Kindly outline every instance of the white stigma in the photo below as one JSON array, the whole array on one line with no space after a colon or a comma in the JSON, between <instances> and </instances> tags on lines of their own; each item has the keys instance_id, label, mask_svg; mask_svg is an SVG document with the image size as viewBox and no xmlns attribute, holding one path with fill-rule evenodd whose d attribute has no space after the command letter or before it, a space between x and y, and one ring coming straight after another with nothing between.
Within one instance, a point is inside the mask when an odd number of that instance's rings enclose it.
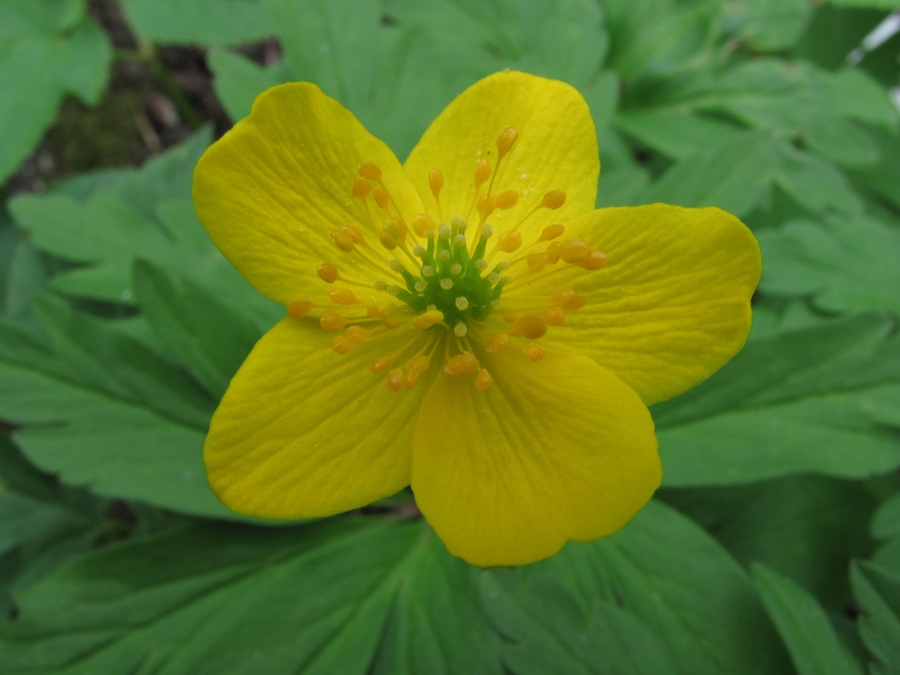
<instances>
[{"instance_id":1,"label":"white stigma","mask_svg":"<svg viewBox=\"0 0 900 675\"><path fill-rule=\"evenodd\" d=\"M386 291L389 295L394 296L398 294L401 289L397 285L391 284L386 287Z\"/></svg>"},{"instance_id":2,"label":"white stigma","mask_svg":"<svg viewBox=\"0 0 900 675\"><path fill-rule=\"evenodd\" d=\"M448 278L443 278L440 282L441 288L445 290L449 290L453 287L453 283L452 279Z\"/></svg>"},{"instance_id":3,"label":"white stigma","mask_svg":"<svg viewBox=\"0 0 900 675\"><path fill-rule=\"evenodd\" d=\"M490 284L497 284L501 279L500 275L495 272L490 274L487 278Z\"/></svg>"},{"instance_id":4,"label":"white stigma","mask_svg":"<svg viewBox=\"0 0 900 675\"><path fill-rule=\"evenodd\" d=\"M451 229L447 224L442 224L439 229L439 233L442 238L447 238L448 240L452 233Z\"/></svg>"},{"instance_id":5,"label":"white stigma","mask_svg":"<svg viewBox=\"0 0 900 675\"><path fill-rule=\"evenodd\" d=\"M455 302L455 306L456 306L458 310L463 311L467 309L469 305L469 303L466 297L462 296L456 298Z\"/></svg>"},{"instance_id":6,"label":"white stigma","mask_svg":"<svg viewBox=\"0 0 900 675\"><path fill-rule=\"evenodd\" d=\"M438 254L439 259L443 262L449 262L451 256L450 251L445 249L445 250L440 251L439 256Z\"/></svg>"},{"instance_id":7,"label":"white stigma","mask_svg":"<svg viewBox=\"0 0 900 675\"><path fill-rule=\"evenodd\" d=\"M474 265L477 270L482 271L486 270L488 266L488 260L482 258L475 261Z\"/></svg>"},{"instance_id":8,"label":"white stigma","mask_svg":"<svg viewBox=\"0 0 900 675\"><path fill-rule=\"evenodd\" d=\"M376 281L374 284L374 289L377 291L383 292L387 290L387 284L383 281Z\"/></svg>"},{"instance_id":9,"label":"white stigma","mask_svg":"<svg viewBox=\"0 0 900 675\"><path fill-rule=\"evenodd\" d=\"M510 266L508 261L502 261L497 265L495 269L498 273L502 273L507 271L508 270Z\"/></svg>"},{"instance_id":10,"label":"white stigma","mask_svg":"<svg viewBox=\"0 0 900 675\"><path fill-rule=\"evenodd\" d=\"M462 234L457 234L454 238L454 247L461 248L467 246L466 236Z\"/></svg>"},{"instance_id":11,"label":"white stigma","mask_svg":"<svg viewBox=\"0 0 900 675\"><path fill-rule=\"evenodd\" d=\"M462 322L458 322L454 328L454 334L458 337L463 338L467 333L467 325Z\"/></svg>"},{"instance_id":12,"label":"white stigma","mask_svg":"<svg viewBox=\"0 0 900 675\"><path fill-rule=\"evenodd\" d=\"M392 271L399 273L403 268L402 264L396 259L391 259L389 262L389 266Z\"/></svg>"},{"instance_id":13,"label":"white stigma","mask_svg":"<svg viewBox=\"0 0 900 675\"><path fill-rule=\"evenodd\" d=\"M413 254L417 257L424 258L426 251L425 247L421 245L416 245L413 249Z\"/></svg>"},{"instance_id":14,"label":"white stigma","mask_svg":"<svg viewBox=\"0 0 900 675\"><path fill-rule=\"evenodd\" d=\"M493 229L490 225L486 224L482 228L482 237L487 239L491 237L493 233Z\"/></svg>"},{"instance_id":15,"label":"white stigma","mask_svg":"<svg viewBox=\"0 0 900 675\"><path fill-rule=\"evenodd\" d=\"M423 266L421 272L423 277L430 277L434 275L435 271L433 267L429 265L425 265L427 266Z\"/></svg>"},{"instance_id":16,"label":"white stigma","mask_svg":"<svg viewBox=\"0 0 900 675\"><path fill-rule=\"evenodd\" d=\"M418 293L422 293L426 290L427 286L426 282L422 280L418 280L415 284L415 289Z\"/></svg>"},{"instance_id":17,"label":"white stigma","mask_svg":"<svg viewBox=\"0 0 900 675\"><path fill-rule=\"evenodd\" d=\"M454 263L454 264L450 266L450 273L453 275L459 275L462 271L462 265L458 263Z\"/></svg>"}]
</instances>

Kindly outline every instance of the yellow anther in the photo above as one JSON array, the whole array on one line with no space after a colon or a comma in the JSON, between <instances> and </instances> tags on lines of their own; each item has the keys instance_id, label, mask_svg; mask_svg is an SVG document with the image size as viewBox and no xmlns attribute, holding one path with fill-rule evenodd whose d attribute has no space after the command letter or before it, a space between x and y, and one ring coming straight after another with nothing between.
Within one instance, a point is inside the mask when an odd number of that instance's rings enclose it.
<instances>
[{"instance_id":1,"label":"yellow anther","mask_svg":"<svg viewBox=\"0 0 900 675\"><path fill-rule=\"evenodd\" d=\"M288 314L295 318L302 318L307 315L314 305L310 300L304 299L297 299L289 302L286 307Z\"/></svg>"},{"instance_id":2,"label":"yellow anther","mask_svg":"<svg viewBox=\"0 0 900 675\"><path fill-rule=\"evenodd\" d=\"M405 386L405 377L403 371L399 368L394 368L387 373L386 380L386 385L392 392L398 392Z\"/></svg>"},{"instance_id":3,"label":"yellow anther","mask_svg":"<svg viewBox=\"0 0 900 675\"><path fill-rule=\"evenodd\" d=\"M402 316L389 313L382 316L382 322L384 327L390 330L395 329L399 327L404 324L404 319Z\"/></svg>"},{"instance_id":4,"label":"yellow anther","mask_svg":"<svg viewBox=\"0 0 900 675\"><path fill-rule=\"evenodd\" d=\"M377 205L386 212L390 203L390 196L387 190L382 185L373 190L372 195Z\"/></svg>"},{"instance_id":5,"label":"yellow anther","mask_svg":"<svg viewBox=\"0 0 900 675\"><path fill-rule=\"evenodd\" d=\"M444 368L445 372L452 375L459 375L464 373L469 374L474 374L478 371L479 365L477 359L469 352L463 352L451 358L445 363Z\"/></svg>"},{"instance_id":6,"label":"yellow anther","mask_svg":"<svg viewBox=\"0 0 900 675\"><path fill-rule=\"evenodd\" d=\"M555 305L565 310L578 310L586 304L586 300L585 296L579 294L570 288L563 288L556 291L551 297L551 304Z\"/></svg>"},{"instance_id":7,"label":"yellow anther","mask_svg":"<svg viewBox=\"0 0 900 675\"><path fill-rule=\"evenodd\" d=\"M503 317L504 321L508 323L513 324L521 318L525 314L521 312L507 312Z\"/></svg>"},{"instance_id":8,"label":"yellow anther","mask_svg":"<svg viewBox=\"0 0 900 675\"><path fill-rule=\"evenodd\" d=\"M474 183L477 191L491 176L491 166L487 159L482 158L477 161L475 170Z\"/></svg>"},{"instance_id":9,"label":"yellow anther","mask_svg":"<svg viewBox=\"0 0 900 675\"><path fill-rule=\"evenodd\" d=\"M502 251L509 253L516 251L522 244L522 235L517 231L504 231L498 238L497 248Z\"/></svg>"},{"instance_id":10,"label":"yellow anther","mask_svg":"<svg viewBox=\"0 0 900 675\"><path fill-rule=\"evenodd\" d=\"M430 368L430 358L424 355L418 355L409 362L406 367L406 385L407 389L412 389L416 383L420 375L425 372Z\"/></svg>"},{"instance_id":11,"label":"yellow anther","mask_svg":"<svg viewBox=\"0 0 900 675\"><path fill-rule=\"evenodd\" d=\"M538 339L547 333L547 324L541 316L530 314L519 318L512 327L511 334L515 336L533 340Z\"/></svg>"},{"instance_id":12,"label":"yellow anther","mask_svg":"<svg viewBox=\"0 0 900 675\"><path fill-rule=\"evenodd\" d=\"M510 339L509 335L502 333L498 333L493 336L486 344L484 348L487 352L496 353L502 352L508 344Z\"/></svg>"},{"instance_id":13,"label":"yellow anther","mask_svg":"<svg viewBox=\"0 0 900 675\"><path fill-rule=\"evenodd\" d=\"M354 197L361 200L365 200L367 196L372 189L371 184L366 178L360 176L355 179L352 186L352 193Z\"/></svg>"},{"instance_id":14,"label":"yellow anther","mask_svg":"<svg viewBox=\"0 0 900 675\"><path fill-rule=\"evenodd\" d=\"M550 241L562 235L566 228L560 224L555 224L549 226L544 229L538 241Z\"/></svg>"},{"instance_id":15,"label":"yellow anther","mask_svg":"<svg viewBox=\"0 0 900 675\"><path fill-rule=\"evenodd\" d=\"M545 349L541 345L535 344L528 344L522 348L522 351L527 357L536 362L544 358L546 354Z\"/></svg>"},{"instance_id":16,"label":"yellow anther","mask_svg":"<svg viewBox=\"0 0 900 675\"><path fill-rule=\"evenodd\" d=\"M382 173L379 167L372 161L366 161L360 165L358 171L360 176L380 184L382 176Z\"/></svg>"},{"instance_id":17,"label":"yellow anther","mask_svg":"<svg viewBox=\"0 0 900 675\"><path fill-rule=\"evenodd\" d=\"M574 238L562 242L558 250L559 255L566 263L579 263L585 260L591 252L589 245L585 240L578 238Z\"/></svg>"},{"instance_id":18,"label":"yellow anther","mask_svg":"<svg viewBox=\"0 0 900 675\"><path fill-rule=\"evenodd\" d=\"M324 330L337 331L343 329L347 322L342 316L335 312L330 312L321 317L320 321L320 325Z\"/></svg>"},{"instance_id":19,"label":"yellow anther","mask_svg":"<svg viewBox=\"0 0 900 675\"><path fill-rule=\"evenodd\" d=\"M477 205L477 211L482 214L482 218L485 219L489 217L496 207L497 199L496 195L490 194L483 194L478 198Z\"/></svg>"},{"instance_id":20,"label":"yellow anther","mask_svg":"<svg viewBox=\"0 0 900 675\"><path fill-rule=\"evenodd\" d=\"M483 369L478 371L475 382L476 388L482 391L487 391L493 383L493 379L487 370Z\"/></svg>"},{"instance_id":21,"label":"yellow anther","mask_svg":"<svg viewBox=\"0 0 900 675\"><path fill-rule=\"evenodd\" d=\"M330 284L339 278L339 274L336 265L329 263L323 263L317 267L317 275L325 282Z\"/></svg>"},{"instance_id":22,"label":"yellow anther","mask_svg":"<svg viewBox=\"0 0 900 675\"><path fill-rule=\"evenodd\" d=\"M561 247L559 241L553 241L545 250L544 252L547 257L547 262L551 264L555 264L559 260L560 256L560 249Z\"/></svg>"},{"instance_id":23,"label":"yellow anther","mask_svg":"<svg viewBox=\"0 0 900 675\"><path fill-rule=\"evenodd\" d=\"M371 335L371 331L358 326L352 326L346 331L346 336L354 340L359 344L367 342Z\"/></svg>"},{"instance_id":24,"label":"yellow anther","mask_svg":"<svg viewBox=\"0 0 900 675\"><path fill-rule=\"evenodd\" d=\"M506 127L500 132L496 143L498 151L498 162L509 152L517 140L518 134L516 129L512 127Z\"/></svg>"},{"instance_id":25,"label":"yellow anther","mask_svg":"<svg viewBox=\"0 0 900 675\"><path fill-rule=\"evenodd\" d=\"M556 306L548 306L542 312L542 317L548 326L562 326L565 322L565 315L562 309Z\"/></svg>"},{"instance_id":26,"label":"yellow anther","mask_svg":"<svg viewBox=\"0 0 900 675\"><path fill-rule=\"evenodd\" d=\"M519 196L517 191L513 189L509 189L499 193L496 197L496 206L498 209L505 210L509 209L516 205Z\"/></svg>"},{"instance_id":27,"label":"yellow anther","mask_svg":"<svg viewBox=\"0 0 900 675\"><path fill-rule=\"evenodd\" d=\"M439 200L439 195L444 185L444 174L438 169L431 169L428 174L428 180L429 186L436 200Z\"/></svg>"},{"instance_id":28,"label":"yellow anther","mask_svg":"<svg viewBox=\"0 0 900 675\"><path fill-rule=\"evenodd\" d=\"M590 252L581 262L582 267L588 270L596 270L605 267L607 263L607 257L605 253L596 250Z\"/></svg>"},{"instance_id":29,"label":"yellow anther","mask_svg":"<svg viewBox=\"0 0 900 675\"><path fill-rule=\"evenodd\" d=\"M430 310L414 317L411 321L411 326L416 329L425 330L444 321L444 314L438 310Z\"/></svg>"},{"instance_id":30,"label":"yellow anther","mask_svg":"<svg viewBox=\"0 0 900 675\"><path fill-rule=\"evenodd\" d=\"M371 371L376 375L388 368L391 362L391 356L383 356L376 359L373 363L371 367Z\"/></svg>"},{"instance_id":31,"label":"yellow anther","mask_svg":"<svg viewBox=\"0 0 900 675\"><path fill-rule=\"evenodd\" d=\"M566 202L566 193L562 190L556 189L558 190L551 190L545 194L540 205L541 208L558 209Z\"/></svg>"},{"instance_id":32,"label":"yellow anther","mask_svg":"<svg viewBox=\"0 0 900 675\"><path fill-rule=\"evenodd\" d=\"M435 224L433 219L427 214L419 214L413 218L412 223L413 229L418 236L424 237L427 230L435 230Z\"/></svg>"},{"instance_id":33,"label":"yellow anther","mask_svg":"<svg viewBox=\"0 0 900 675\"><path fill-rule=\"evenodd\" d=\"M538 272L547 264L549 256L544 253L540 253L528 257L527 262L529 269L534 272Z\"/></svg>"},{"instance_id":34,"label":"yellow anther","mask_svg":"<svg viewBox=\"0 0 900 675\"><path fill-rule=\"evenodd\" d=\"M393 219L386 222L383 226L382 231L379 236L379 240L384 247L389 250L394 250L399 246L400 240L400 230L396 222Z\"/></svg>"},{"instance_id":35,"label":"yellow anther","mask_svg":"<svg viewBox=\"0 0 900 675\"><path fill-rule=\"evenodd\" d=\"M335 242L339 249L348 252L352 251L355 245L351 236L345 229L336 229L331 231L330 235Z\"/></svg>"},{"instance_id":36,"label":"yellow anther","mask_svg":"<svg viewBox=\"0 0 900 675\"><path fill-rule=\"evenodd\" d=\"M336 336L332 342L332 347L333 351L339 354L345 354L351 350L359 344L356 340L346 336Z\"/></svg>"},{"instance_id":37,"label":"yellow anther","mask_svg":"<svg viewBox=\"0 0 900 675\"><path fill-rule=\"evenodd\" d=\"M350 223L344 225L342 229L350 236L354 243L358 245L364 243L364 239L361 229L354 224Z\"/></svg>"},{"instance_id":38,"label":"yellow anther","mask_svg":"<svg viewBox=\"0 0 900 675\"><path fill-rule=\"evenodd\" d=\"M332 303L342 305L351 305L356 304L357 300L354 294L351 290L344 288L334 288L329 293L329 298Z\"/></svg>"}]
</instances>

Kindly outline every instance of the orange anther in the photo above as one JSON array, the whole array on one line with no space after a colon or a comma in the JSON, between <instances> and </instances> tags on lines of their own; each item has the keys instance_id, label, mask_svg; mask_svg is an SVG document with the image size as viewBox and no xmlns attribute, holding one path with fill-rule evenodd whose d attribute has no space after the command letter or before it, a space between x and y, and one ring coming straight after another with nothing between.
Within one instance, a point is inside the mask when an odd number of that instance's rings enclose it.
<instances>
[{"instance_id":1,"label":"orange anther","mask_svg":"<svg viewBox=\"0 0 900 675\"><path fill-rule=\"evenodd\" d=\"M404 320L403 316L394 314L391 312L387 312L382 315L382 322L385 328L390 330L395 329L404 324Z\"/></svg>"},{"instance_id":2,"label":"orange anther","mask_svg":"<svg viewBox=\"0 0 900 675\"><path fill-rule=\"evenodd\" d=\"M513 336L522 337L533 340L538 339L547 333L547 324L541 316L530 314L522 317L517 320L513 326L511 333Z\"/></svg>"},{"instance_id":3,"label":"orange anther","mask_svg":"<svg viewBox=\"0 0 900 675\"><path fill-rule=\"evenodd\" d=\"M428 215L423 213L415 216L412 221L412 225L413 229L418 236L424 237L427 230L435 230L435 224L433 219Z\"/></svg>"},{"instance_id":4,"label":"orange anther","mask_svg":"<svg viewBox=\"0 0 900 675\"><path fill-rule=\"evenodd\" d=\"M320 325L324 330L336 331L340 330L346 325L347 321L340 315L335 312L330 312L321 317L320 321Z\"/></svg>"},{"instance_id":5,"label":"orange anther","mask_svg":"<svg viewBox=\"0 0 900 675\"><path fill-rule=\"evenodd\" d=\"M605 267L607 263L607 255L601 251L593 250L581 262L582 267L588 270L596 270Z\"/></svg>"},{"instance_id":6,"label":"orange anther","mask_svg":"<svg viewBox=\"0 0 900 675\"><path fill-rule=\"evenodd\" d=\"M405 377L403 371L399 368L394 368L387 373L386 380L386 384L389 389L394 392L398 392L405 386Z\"/></svg>"},{"instance_id":7,"label":"orange anther","mask_svg":"<svg viewBox=\"0 0 900 675\"><path fill-rule=\"evenodd\" d=\"M345 288L334 288L329 293L329 298L333 304L348 305L356 304L357 301L352 291Z\"/></svg>"},{"instance_id":8,"label":"orange anther","mask_svg":"<svg viewBox=\"0 0 900 675\"><path fill-rule=\"evenodd\" d=\"M365 200L372 188L370 182L364 177L360 176L355 179L352 186L352 193L354 197L361 200Z\"/></svg>"},{"instance_id":9,"label":"orange anther","mask_svg":"<svg viewBox=\"0 0 900 675\"><path fill-rule=\"evenodd\" d=\"M380 184L382 176L382 173L379 167L372 161L366 161L360 165L358 171L360 176Z\"/></svg>"},{"instance_id":10,"label":"orange anther","mask_svg":"<svg viewBox=\"0 0 900 675\"><path fill-rule=\"evenodd\" d=\"M482 194L478 199L477 204L477 211L486 219L495 210L497 199L495 195Z\"/></svg>"},{"instance_id":11,"label":"orange anther","mask_svg":"<svg viewBox=\"0 0 900 675\"><path fill-rule=\"evenodd\" d=\"M551 303L565 310L578 310L586 304L586 300L585 296L579 294L570 288L564 288L556 291L551 297Z\"/></svg>"},{"instance_id":12,"label":"orange anther","mask_svg":"<svg viewBox=\"0 0 900 675\"><path fill-rule=\"evenodd\" d=\"M476 388L482 391L487 391L491 386L493 382L493 379L486 369L482 369L478 371L475 382Z\"/></svg>"},{"instance_id":13,"label":"orange anther","mask_svg":"<svg viewBox=\"0 0 900 675\"><path fill-rule=\"evenodd\" d=\"M509 253L516 251L522 244L522 237L520 232L516 231L505 231L499 235L497 246L499 250Z\"/></svg>"},{"instance_id":14,"label":"orange anther","mask_svg":"<svg viewBox=\"0 0 900 675\"><path fill-rule=\"evenodd\" d=\"M363 244L365 240L364 239L362 232L359 227L354 224L350 223L344 225L342 229L349 235L355 244Z\"/></svg>"},{"instance_id":15,"label":"orange anther","mask_svg":"<svg viewBox=\"0 0 900 675\"><path fill-rule=\"evenodd\" d=\"M559 255L566 263L578 263L583 261L587 258L591 251L589 245L585 240L578 238L574 238L562 242L559 248Z\"/></svg>"},{"instance_id":16,"label":"orange anther","mask_svg":"<svg viewBox=\"0 0 900 675\"><path fill-rule=\"evenodd\" d=\"M552 209L554 210L559 208L566 202L566 193L562 190L556 189L558 190L552 190L546 193L543 198L540 207Z\"/></svg>"},{"instance_id":17,"label":"orange anther","mask_svg":"<svg viewBox=\"0 0 900 675\"><path fill-rule=\"evenodd\" d=\"M462 352L462 353L450 358L444 365L445 372L452 375L459 375L464 373L473 374L477 372L478 368L478 362L474 355L469 352Z\"/></svg>"},{"instance_id":18,"label":"orange anther","mask_svg":"<svg viewBox=\"0 0 900 675\"><path fill-rule=\"evenodd\" d=\"M513 189L509 189L499 193L496 197L496 205L498 209L504 210L509 209L516 205L519 196L517 191Z\"/></svg>"},{"instance_id":19,"label":"orange anther","mask_svg":"<svg viewBox=\"0 0 900 675\"><path fill-rule=\"evenodd\" d=\"M547 264L549 257L546 253L540 253L528 257L527 262L529 269L538 272Z\"/></svg>"},{"instance_id":20,"label":"orange anther","mask_svg":"<svg viewBox=\"0 0 900 675\"><path fill-rule=\"evenodd\" d=\"M544 358L546 354L545 349L541 345L535 344L528 344L522 348L522 351L527 357L536 362Z\"/></svg>"},{"instance_id":21,"label":"orange anther","mask_svg":"<svg viewBox=\"0 0 900 675\"><path fill-rule=\"evenodd\" d=\"M372 195L377 205L387 212L390 201L390 196L387 190L382 185L373 190Z\"/></svg>"},{"instance_id":22,"label":"orange anther","mask_svg":"<svg viewBox=\"0 0 900 675\"><path fill-rule=\"evenodd\" d=\"M496 144L498 151L498 162L509 152L517 140L518 134L516 129L512 127L506 127L499 133Z\"/></svg>"},{"instance_id":23,"label":"orange anther","mask_svg":"<svg viewBox=\"0 0 900 675\"><path fill-rule=\"evenodd\" d=\"M373 363L371 367L371 371L376 375L388 368L391 362L391 356L383 356L376 359Z\"/></svg>"},{"instance_id":24,"label":"orange anther","mask_svg":"<svg viewBox=\"0 0 900 675\"><path fill-rule=\"evenodd\" d=\"M565 322L565 315L562 309L556 306L548 306L542 312L542 317L548 326L562 326Z\"/></svg>"},{"instance_id":25,"label":"orange anther","mask_svg":"<svg viewBox=\"0 0 900 675\"><path fill-rule=\"evenodd\" d=\"M475 171L474 181L476 190L477 190L491 177L491 166L487 159L482 158L477 161Z\"/></svg>"},{"instance_id":26,"label":"orange anther","mask_svg":"<svg viewBox=\"0 0 900 675\"><path fill-rule=\"evenodd\" d=\"M396 222L393 219L386 222L383 226L382 231L379 235L379 239L382 245L388 250L394 250L399 246L400 240L400 230Z\"/></svg>"},{"instance_id":27,"label":"orange anther","mask_svg":"<svg viewBox=\"0 0 900 675\"><path fill-rule=\"evenodd\" d=\"M430 368L430 358L424 355L418 355L409 362L406 367L406 385L407 389L412 389L416 383L420 375L425 372Z\"/></svg>"},{"instance_id":28,"label":"orange anther","mask_svg":"<svg viewBox=\"0 0 900 675\"><path fill-rule=\"evenodd\" d=\"M502 352L509 342L509 335L502 333L498 333L493 336L486 344L484 348L487 352L497 353Z\"/></svg>"},{"instance_id":29,"label":"orange anther","mask_svg":"<svg viewBox=\"0 0 900 675\"><path fill-rule=\"evenodd\" d=\"M348 352L358 345L358 341L346 336L336 336L332 342L332 347L333 351L339 354L344 354Z\"/></svg>"},{"instance_id":30,"label":"orange anther","mask_svg":"<svg viewBox=\"0 0 900 675\"><path fill-rule=\"evenodd\" d=\"M339 249L348 252L352 251L355 245L351 236L345 229L336 229L331 231L330 235L335 242Z\"/></svg>"},{"instance_id":31,"label":"orange anther","mask_svg":"<svg viewBox=\"0 0 900 675\"><path fill-rule=\"evenodd\" d=\"M424 330L442 322L444 319L444 314L438 310L430 310L413 317L410 323L412 327L419 330Z\"/></svg>"},{"instance_id":32,"label":"orange anther","mask_svg":"<svg viewBox=\"0 0 900 675\"><path fill-rule=\"evenodd\" d=\"M538 241L549 241L562 235L566 228L560 224L555 224L549 226L544 229Z\"/></svg>"},{"instance_id":33,"label":"orange anther","mask_svg":"<svg viewBox=\"0 0 900 675\"><path fill-rule=\"evenodd\" d=\"M286 307L288 314L295 318L302 318L307 315L313 306L312 302L306 299L298 299L289 302Z\"/></svg>"},{"instance_id":34,"label":"orange anther","mask_svg":"<svg viewBox=\"0 0 900 675\"><path fill-rule=\"evenodd\" d=\"M444 177L442 172L438 169L431 169L428 174L428 181L431 191L437 200L444 184Z\"/></svg>"},{"instance_id":35,"label":"orange anther","mask_svg":"<svg viewBox=\"0 0 900 675\"><path fill-rule=\"evenodd\" d=\"M325 282L330 284L339 278L339 274L336 265L329 263L323 263L317 267L317 275Z\"/></svg>"}]
</instances>

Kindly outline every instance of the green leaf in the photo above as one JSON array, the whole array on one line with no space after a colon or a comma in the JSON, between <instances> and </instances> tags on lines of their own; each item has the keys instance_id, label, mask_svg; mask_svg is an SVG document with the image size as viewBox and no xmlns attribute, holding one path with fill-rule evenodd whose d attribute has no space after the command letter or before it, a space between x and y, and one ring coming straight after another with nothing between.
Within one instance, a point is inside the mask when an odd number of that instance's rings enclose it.
<instances>
[{"instance_id":1,"label":"green leaf","mask_svg":"<svg viewBox=\"0 0 900 675\"><path fill-rule=\"evenodd\" d=\"M780 148L780 160L774 168L773 175L774 182L799 204L812 212L817 214L835 212L854 215L862 212L862 204L860 198L849 186L843 173L831 164L807 153L799 151L788 145L782 144Z\"/></svg>"},{"instance_id":2,"label":"green leaf","mask_svg":"<svg viewBox=\"0 0 900 675\"><path fill-rule=\"evenodd\" d=\"M813 8L809 0L744 0L746 1L727 6L725 20L729 24L735 24L736 37L746 42L756 50L767 51L776 51L784 49L794 44L804 29Z\"/></svg>"},{"instance_id":3,"label":"green leaf","mask_svg":"<svg viewBox=\"0 0 900 675\"><path fill-rule=\"evenodd\" d=\"M138 261L135 270L135 285L140 306L160 342L217 400L223 395L232 377L261 335L256 325L223 298L219 298L202 287L178 276L171 275L149 263Z\"/></svg>"},{"instance_id":4,"label":"green leaf","mask_svg":"<svg viewBox=\"0 0 900 675\"><path fill-rule=\"evenodd\" d=\"M869 309L894 312L900 316L900 268L896 263L900 254L900 229L866 216L857 216L853 218L830 218L820 224L807 221L792 221L779 230L766 230L758 233L765 260L765 268L760 287L765 292L790 296L812 296L814 304L826 312L841 312Z\"/></svg>"},{"instance_id":5,"label":"green leaf","mask_svg":"<svg viewBox=\"0 0 900 675\"><path fill-rule=\"evenodd\" d=\"M214 88L219 99L233 121L237 121L249 115L253 102L258 95L270 87L295 79L284 60L264 68L250 59L237 53L221 48L213 48L208 53L207 62L214 75Z\"/></svg>"},{"instance_id":6,"label":"green leaf","mask_svg":"<svg viewBox=\"0 0 900 675\"><path fill-rule=\"evenodd\" d=\"M833 5L844 7L882 9L887 10L900 8L900 0L830 0Z\"/></svg>"},{"instance_id":7,"label":"green leaf","mask_svg":"<svg viewBox=\"0 0 900 675\"><path fill-rule=\"evenodd\" d=\"M900 494L896 494L881 505L873 518L871 525L871 532L874 537L881 539L886 539L900 535Z\"/></svg>"},{"instance_id":8,"label":"green leaf","mask_svg":"<svg viewBox=\"0 0 900 675\"><path fill-rule=\"evenodd\" d=\"M0 91L4 92L0 102L0 136L4 139L0 147L0 185L30 153L52 121L60 101L65 94L72 94L88 105L96 105L105 87L112 52L107 35L86 16L81 0L8 0L0 5Z\"/></svg>"},{"instance_id":9,"label":"green leaf","mask_svg":"<svg viewBox=\"0 0 900 675\"><path fill-rule=\"evenodd\" d=\"M568 543L557 556L523 569L523 574L548 576L565 585L587 614L596 599L619 606L645 625L665 646L676 666L675 672L690 675L758 674L773 675L791 672L788 660L745 572L714 539L685 517L658 502L651 502L625 527L610 537L587 544Z\"/></svg>"},{"instance_id":10,"label":"green leaf","mask_svg":"<svg viewBox=\"0 0 900 675\"><path fill-rule=\"evenodd\" d=\"M527 580L511 571L498 570L484 574L482 585L485 608L493 622L509 642L504 652L504 662L517 675L541 675L545 673L581 675L612 673L619 675L665 675L678 672L665 646L649 627L628 612L611 603L596 599L590 612L585 612L566 589L552 579L537 576Z\"/></svg>"},{"instance_id":11,"label":"green leaf","mask_svg":"<svg viewBox=\"0 0 900 675\"><path fill-rule=\"evenodd\" d=\"M900 139L895 135L882 130L871 130L880 148L880 157L878 162L873 166L857 170L851 173L852 176L872 189L896 208L900 208Z\"/></svg>"},{"instance_id":12,"label":"green leaf","mask_svg":"<svg viewBox=\"0 0 900 675\"><path fill-rule=\"evenodd\" d=\"M900 672L900 577L874 564L862 561L854 561L851 567L851 582L862 613L859 619L859 629L863 640L878 663L871 668L872 675L894 675Z\"/></svg>"},{"instance_id":13,"label":"green leaf","mask_svg":"<svg viewBox=\"0 0 900 675\"><path fill-rule=\"evenodd\" d=\"M682 160L694 155L700 154L733 141L738 135L738 129L732 125L710 118L689 114L673 109L621 111L616 115L614 122L616 128L642 143L673 159Z\"/></svg>"},{"instance_id":14,"label":"green leaf","mask_svg":"<svg viewBox=\"0 0 900 675\"><path fill-rule=\"evenodd\" d=\"M769 615L772 619L787 647L799 675L863 675L862 667L840 642L825 612L812 596L794 581L775 572L761 564L753 564L752 569L753 577Z\"/></svg>"},{"instance_id":15,"label":"green leaf","mask_svg":"<svg viewBox=\"0 0 900 675\"><path fill-rule=\"evenodd\" d=\"M495 637L474 609L477 598L464 563L449 557L432 533L418 524L386 524L344 519L301 528L265 530L227 526L193 526L109 549L69 565L16 597L20 615L15 623L0 627L0 668L6 673L70 673L123 674L149 668L190 675L200 672L288 674L434 673L439 674L500 673Z\"/></svg>"},{"instance_id":16,"label":"green leaf","mask_svg":"<svg viewBox=\"0 0 900 675\"><path fill-rule=\"evenodd\" d=\"M263 9L256 0L124 0L123 8L130 26L145 40L154 42L211 45L223 45L255 41L272 34L271 25Z\"/></svg>"},{"instance_id":17,"label":"green leaf","mask_svg":"<svg viewBox=\"0 0 900 675\"><path fill-rule=\"evenodd\" d=\"M885 339L893 324L884 317L866 315L754 340L710 379L676 398L653 407L664 470L664 485L674 486L725 485L808 471L837 476L860 478L892 470L900 464L900 442L897 438L895 409L900 392L900 339Z\"/></svg>"}]
</instances>

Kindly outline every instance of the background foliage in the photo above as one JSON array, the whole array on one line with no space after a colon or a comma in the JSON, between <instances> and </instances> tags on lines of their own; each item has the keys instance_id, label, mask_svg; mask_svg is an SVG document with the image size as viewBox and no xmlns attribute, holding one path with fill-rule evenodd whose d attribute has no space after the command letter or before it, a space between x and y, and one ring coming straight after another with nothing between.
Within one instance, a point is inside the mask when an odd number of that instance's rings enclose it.
<instances>
[{"instance_id":1,"label":"background foliage","mask_svg":"<svg viewBox=\"0 0 900 675\"><path fill-rule=\"evenodd\" d=\"M203 121L166 70L164 44L201 46L220 103L233 121L245 116L256 94L278 82L309 79L340 100L403 158L436 113L469 83L501 68L519 69L572 82L588 100L598 129L603 167L597 205L718 205L744 218L762 242L765 265L751 339L742 353L703 385L653 408L666 476L658 497L618 534L590 544L569 544L558 556L525 568L478 570L452 557L422 521L410 517L408 492L354 514L280 527L236 517L219 504L206 485L200 450L211 413L244 355L284 310L257 295L216 251L197 222L189 197L192 166L214 136L209 125L140 166L83 172L26 195L10 181L0 222L0 520L0 672L93 674L314 673L757 675L900 674L900 127L887 90L900 84L900 35L848 66L844 59L897 4L896 0L738 0L121 0L135 47L117 48L81 0L0 0L0 182L13 175L43 137L65 96L92 105L102 100L112 62L146 63L189 125ZM254 58L252 43L272 36L276 58Z\"/></svg>"}]
</instances>

